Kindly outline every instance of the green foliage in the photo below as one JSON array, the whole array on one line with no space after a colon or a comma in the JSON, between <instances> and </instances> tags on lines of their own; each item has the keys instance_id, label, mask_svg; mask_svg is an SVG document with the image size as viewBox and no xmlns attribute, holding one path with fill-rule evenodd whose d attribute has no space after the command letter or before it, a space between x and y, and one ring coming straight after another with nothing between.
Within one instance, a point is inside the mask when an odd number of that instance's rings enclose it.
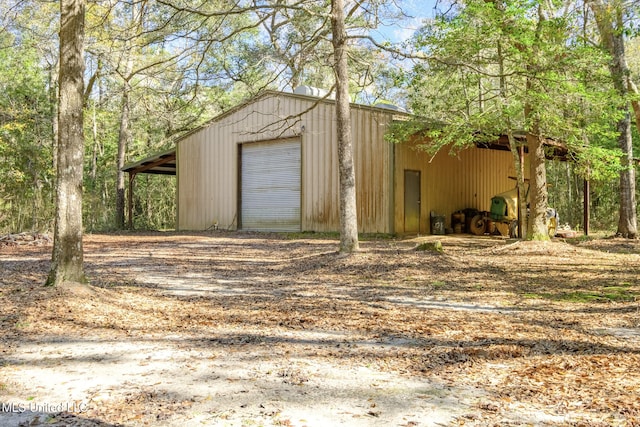
<instances>
[{"instance_id":1,"label":"green foliage","mask_svg":"<svg viewBox=\"0 0 640 427\"><path fill-rule=\"evenodd\" d=\"M134 206L134 229L159 230L175 229L176 203L176 194L175 177L171 176L153 175L137 176L135 192L136 196Z\"/></svg>"},{"instance_id":2,"label":"green foliage","mask_svg":"<svg viewBox=\"0 0 640 427\"><path fill-rule=\"evenodd\" d=\"M491 139L505 132L507 118L512 129L526 131L536 124L542 134L567 143L581 169L595 179L608 180L616 171L619 151L615 150L615 125L620 101L613 90L607 66L608 57L600 50L583 41L579 33L582 16L579 12L556 9L548 2L509 0L499 3L480 0L468 0L428 23L415 36L414 45L426 58L404 76L412 109L420 119L396 125L390 140L397 142L417 133L431 137L426 150L435 151L448 144L455 152L482 138Z\"/></svg>"},{"instance_id":3,"label":"green foliage","mask_svg":"<svg viewBox=\"0 0 640 427\"><path fill-rule=\"evenodd\" d=\"M0 232L16 232L24 230L45 230L50 226L52 189L53 183L51 131L51 108L47 86L48 76L38 63L38 55L35 49L25 46L22 50L0 49L0 174L3 178L0 182Z\"/></svg>"},{"instance_id":4,"label":"green foliage","mask_svg":"<svg viewBox=\"0 0 640 427\"><path fill-rule=\"evenodd\" d=\"M267 81L264 70L255 59L255 48L252 44L257 34L247 15L211 16L193 14L157 4L141 10L139 4L117 3L108 9L98 2L89 9L88 22L95 22L88 37L92 44L88 54L88 72L96 77L94 88L87 101L88 110L85 116L86 153L85 188L85 224L89 231L114 228L116 185L116 165L122 104L122 93L126 81L129 85L130 125L130 138L126 151L126 164L172 147L175 139L237 103L249 93L253 93ZM175 227L175 206L176 178L169 176L151 176L143 174L136 176L133 203L133 226L137 229L166 229ZM215 1L202 6L212 11L219 6ZM243 32L236 32L237 28L247 25Z\"/></svg>"},{"instance_id":5,"label":"green foliage","mask_svg":"<svg viewBox=\"0 0 640 427\"><path fill-rule=\"evenodd\" d=\"M575 230L583 230L583 208L584 170L581 170L580 163L570 162L560 162L554 161L547 163L547 180L550 185L549 190L549 205L558 210L560 218L560 225L568 224ZM610 235L615 232L617 225L617 219L619 207L619 178L613 171L610 176L596 180L592 178L590 183L591 189L591 198L590 212L591 232L600 231ZM640 176L637 176L637 185L640 185Z\"/></svg>"},{"instance_id":6,"label":"green foliage","mask_svg":"<svg viewBox=\"0 0 640 427\"><path fill-rule=\"evenodd\" d=\"M619 173L622 167L620 163L622 152L617 148L606 148L594 145L573 154L576 162L576 173L596 183L605 183L614 181L619 177Z\"/></svg>"},{"instance_id":7,"label":"green foliage","mask_svg":"<svg viewBox=\"0 0 640 427\"><path fill-rule=\"evenodd\" d=\"M388 140L395 142L425 140L421 148L433 153L448 145L452 154L480 139L490 140L505 132L507 123L515 130L528 131L538 126L541 134L567 144L571 166L548 165L548 180L556 184L550 190L550 205L558 209L562 223L567 222L574 227L582 225L582 182L585 177L592 182L592 227L608 229L614 226L617 207L617 192L621 153L618 148L616 124L620 118L620 105L628 100L621 98L614 89L609 69L609 56L589 40L594 32L580 10L564 10L548 2L512 0L489 2L481 0L466 0L426 24L414 37L414 48L426 58L403 76L409 95L411 108L418 118L394 125Z\"/></svg>"}]
</instances>

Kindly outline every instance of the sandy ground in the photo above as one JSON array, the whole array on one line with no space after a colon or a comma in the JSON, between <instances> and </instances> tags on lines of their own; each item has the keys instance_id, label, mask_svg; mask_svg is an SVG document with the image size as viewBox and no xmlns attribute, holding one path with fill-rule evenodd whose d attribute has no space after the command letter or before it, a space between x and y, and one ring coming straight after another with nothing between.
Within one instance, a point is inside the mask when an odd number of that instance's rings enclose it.
<instances>
[{"instance_id":1,"label":"sandy ground","mask_svg":"<svg viewBox=\"0 0 640 427\"><path fill-rule=\"evenodd\" d=\"M330 239L225 233L187 235L158 233L122 235L89 235L85 240L86 266L91 288L43 289L51 247L30 245L0 247L2 328L0 366L0 426L42 425L113 426L159 425L164 426L337 426L534 425L640 425L640 284L640 243L613 239L580 243L511 243L491 238L441 237L445 254L413 251L417 243L433 238L364 240L362 253L347 258L334 253L338 243Z\"/></svg>"}]
</instances>

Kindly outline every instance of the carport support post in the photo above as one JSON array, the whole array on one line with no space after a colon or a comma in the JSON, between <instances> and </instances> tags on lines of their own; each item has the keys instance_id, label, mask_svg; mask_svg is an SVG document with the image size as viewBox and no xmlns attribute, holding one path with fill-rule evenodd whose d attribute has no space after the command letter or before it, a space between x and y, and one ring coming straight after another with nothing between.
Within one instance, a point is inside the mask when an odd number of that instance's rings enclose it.
<instances>
[{"instance_id":1,"label":"carport support post","mask_svg":"<svg viewBox=\"0 0 640 427\"><path fill-rule=\"evenodd\" d=\"M128 229L133 231L133 190L134 186L133 185L136 173L129 172L129 179L128 202Z\"/></svg>"},{"instance_id":2,"label":"carport support post","mask_svg":"<svg viewBox=\"0 0 640 427\"><path fill-rule=\"evenodd\" d=\"M520 197L525 197L525 198L529 195L527 194L524 195L520 194L520 188L517 183L518 195L517 220L518 228L518 237L521 238L524 236L523 218L521 216L520 201L521 201ZM525 167L524 156L525 154L523 145L520 145L519 149L519 158L521 174L524 180L525 175L524 172Z\"/></svg>"}]
</instances>

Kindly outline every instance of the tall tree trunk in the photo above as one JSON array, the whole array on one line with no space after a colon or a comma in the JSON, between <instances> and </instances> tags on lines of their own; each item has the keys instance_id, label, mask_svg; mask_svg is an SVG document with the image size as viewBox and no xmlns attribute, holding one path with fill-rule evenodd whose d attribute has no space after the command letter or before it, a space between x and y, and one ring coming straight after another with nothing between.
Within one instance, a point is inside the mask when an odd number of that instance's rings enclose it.
<instances>
[{"instance_id":1,"label":"tall tree trunk","mask_svg":"<svg viewBox=\"0 0 640 427\"><path fill-rule=\"evenodd\" d=\"M516 176L516 182L518 194L518 229L520 238L526 238L526 232L527 228L526 223L527 216L526 201L526 193L523 172L521 166L521 158L513 132L513 128L508 112L504 117L506 128L506 132L510 150L512 154ZM508 107L509 101L506 86L506 81L502 43L498 40L497 49L498 56L500 97L503 108Z\"/></svg>"},{"instance_id":2,"label":"tall tree trunk","mask_svg":"<svg viewBox=\"0 0 640 427\"><path fill-rule=\"evenodd\" d=\"M527 238L530 240L549 240L549 236L547 220L548 197L544 145L541 136L533 132L527 132L527 144L529 151L529 169L530 173L529 196L530 203Z\"/></svg>"},{"instance_id":3,"label":"tall tree trunk","mask_svg":"<svg viewBox=\"0 0 640 427\"><path fill-rule=\"evenodd\" d=\"M127 149L131 139L130 118L130 108L131 80L135 74L133 70L134 66L133 59L133 44L130 39L125 45L127 50L124 53L126 60L124 73L120 74L123 79L120 124L118 142L118 149L116 163L116 207L115 224L117 229L125 229L125 190L126 186L125 179L125 174L122 170L125 164ZM144 3L141 3L138 10L134 5L131 9L130 23L136 34L142 31L143 25L143 19ZM130 217L130 223L133 224L133 219Z\"/></svg>"},{"instance_id":4,"label":"tall tree trunk","mask_svg":"<svg viewBox=\"0 0 640 427\"><path fill-rule=\"evenodd\" d=\"M120 125L116 166L116 229L124 229L125 225L125 174L122 169L125 165L126 153L127 148L130 138L130 84L128 80L125 80L123 87L121 110Z\"/></svg>"},{"instance_id":5,"label":"tall tree trunk","mask_svg":"<svg viewBox=\"0 0 640 427\"><path fill-rule=\"evenodd\" d=\"M344 4L343 0L331 0L331 21L333 37L332 41L335 59L334 71L336 82L336 112L340 192L340 202L339 206L340 216L340 252L345 253L356 252L359 248L356 197L356 187L353 155L348 84L347 49L347 38L345 24Z\"/></svg>"},{"instance_id":6,"label":"tall tree trunk","mask_svg":"<svg viewBox=\"0 0 640 427\"><path fill-rule=\"evenodd\" d=\"M627 100L629 92L630 72L626 59L623 26L623 12L621 4L604 4L602 0L589 0L589 4L594 14L603 46L611 56L609 66L615 88L623 101L619 108L623 117L617 122L618 140L619 147L624 152L621 161L623 167L620 173L620 204L617 235L629 238L634 238L638 236L637 225L635 187L635 168L633 164L633 156L631 130L630 108Z\"/></svg>"},{"instance_id":7,"label":"tall tree trunk","mask_svg":"<svg viewBox=\"0 0 640 427\"><path fill-rule=\"evenodd\" d=\"M59 59L55 64L51 65L50 71L49 92L49 96L51 108L50 112L52 136L51 141L51 146L52 160L51 165L53 171L57 171L58 159L58 139L59 135L58 128L58 111L59 89L58 81L59 77ZM54 190L51 195L51 199L52 205L55 205L56 192L56 188L55 184L57 179L54 174L53 181L53 188ZM51 224L50 219L48 219L46 226L50 228ZM55 225L55 218L54 220L54 227Z\"/></svg>"},{"instance_id":8,"label":"tall tree trunk","mask_svg":"<svg viewBox=\"0 0 640 427\"><path fill-rule=\"evenodd\" d=\"M530 58L530 63L526 65L529 73L526 82L526 91L527 97L524 108L524 113L527 130L526 138L529 156L529 196L530 208L528 213L527 230L527 239L532 240L549 240L549 235L547 221L548 195L546 173L546 159L543 140L540 129L539 106L532 102L532 98L536 89L534 80L536 64L542 41L542 33L543 25L546 20L542 4L538 4L538 18L536 26L535 41L532 47L532 54Z\"/></svg>"},{"instance_id":9,"label":"tall tree trunk","mask_svg":"<svg viewBox=\"0 0 640 427\"><path fill-rule=\"evenodd\" d=\"M640 130L640 101L638 101L640 96L640 92L630 76L632 75L627 75L627 84L629 92L633 95L633 100L632 98L631 103L633 110L637 129Z\"/></svg>"},{"instance_id":10,"label":"tall tree trunk","mask_svg":"<svg viewBox=\"0 0 640 427\"><path fill-rule=\"evenodd\" d=\"M58 154L58 112L59 88L58 82L59 78L59 60L54 67L53 65L50 71L51 75L50 80L50 88L52 131L52 166L53 170L57 170Z\"/></svg>"},{"instance_id":11,"label":"tall tree trunk","mask_svg":"<svg viewBox=\"0 0 640 427\"><path fill-rule=\"evenodd\" d=\"M97 163L99 151L98 128L97 118L96 111L96 105L95 101L92 105L92 135L93 143L92 148L91 163L91 167L90 174L92 185L95 189L95 183L97 175Z\"/></svg>"},{"instance_id":12,"label":"tall tree trunk","mask_svg":"<svg viewBox=\"0 0 640 427\"><path fill-rule=\"evenodd\" d=\"M60 5L61 15L60 38L59 105L58 110L59 130L56 192L56 216L51 269L45 285L57 286L70 282L84 282L83 255L82 191L84 154L83 113L84 62L83 53L85 0L61 0Z\"/></svg>"},{"instance_id":13,"label":"tall tree trunk","mask_svg":"<svg viewBox=\"0 0 640 427\"><path fill-rule=\"evenodd\" d=\"M627 113L624 118L619 121L617 128L619 133L618 142L624 154L621 160L622 168L620 175L620 203L618 227L616 234L626 238L634 238L638 237L637 228L636 203L635 191L636 187L635 182L635 167L633 163L633 157L630 114L627 107Z\"/></svg>"},{"instance_id":14,"label":"tall tree trunk","mask_svg":"<svg viewBox=\"0 0 640 427\"><path fill-rule=\"evenodd\" d=\"M524 106L525 119L528 124L528 130L526 136L528 150L529 164L529 206L527 222L527 231L526 235L528 240L550 240L547 221L548 196L546 172L546 159L543 139L540 133L540 129L539 120L535 114L534 109L528 101ZM530 78L526 83L527 91L532 91L532 83Z\"/></svg>"}]
</instances>

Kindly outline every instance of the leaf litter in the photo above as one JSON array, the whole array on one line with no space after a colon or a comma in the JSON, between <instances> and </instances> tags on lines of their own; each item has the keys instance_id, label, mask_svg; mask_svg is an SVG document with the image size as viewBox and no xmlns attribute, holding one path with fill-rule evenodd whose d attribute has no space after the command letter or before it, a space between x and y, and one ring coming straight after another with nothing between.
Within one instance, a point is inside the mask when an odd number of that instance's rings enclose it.
<instances>
[{"instance_id":1,"label":"leaf litter","mask_svg":"<svg viewBox=\"0 0 640 427\"><path fill-rule=\"evenodd\" d=\"M0 322L3 332L0 342L0 424L5 425L75 425L79 426L196 425L566 425L571 426L640 425L640 317L639 298L640 242L611 238L572 244L563 241L506 243L499 239L441 236L444 254L412 250L431 238L363 240L361 253L346 257L335 254L336 240L264 234L218 232L198 234L160 233L85 236L85 261L91 287L52 290L41 286L47 274L50 245L7 245L0 248ZM57 412L56 403L78 404Z\"/></svg>"}]
</instances>

